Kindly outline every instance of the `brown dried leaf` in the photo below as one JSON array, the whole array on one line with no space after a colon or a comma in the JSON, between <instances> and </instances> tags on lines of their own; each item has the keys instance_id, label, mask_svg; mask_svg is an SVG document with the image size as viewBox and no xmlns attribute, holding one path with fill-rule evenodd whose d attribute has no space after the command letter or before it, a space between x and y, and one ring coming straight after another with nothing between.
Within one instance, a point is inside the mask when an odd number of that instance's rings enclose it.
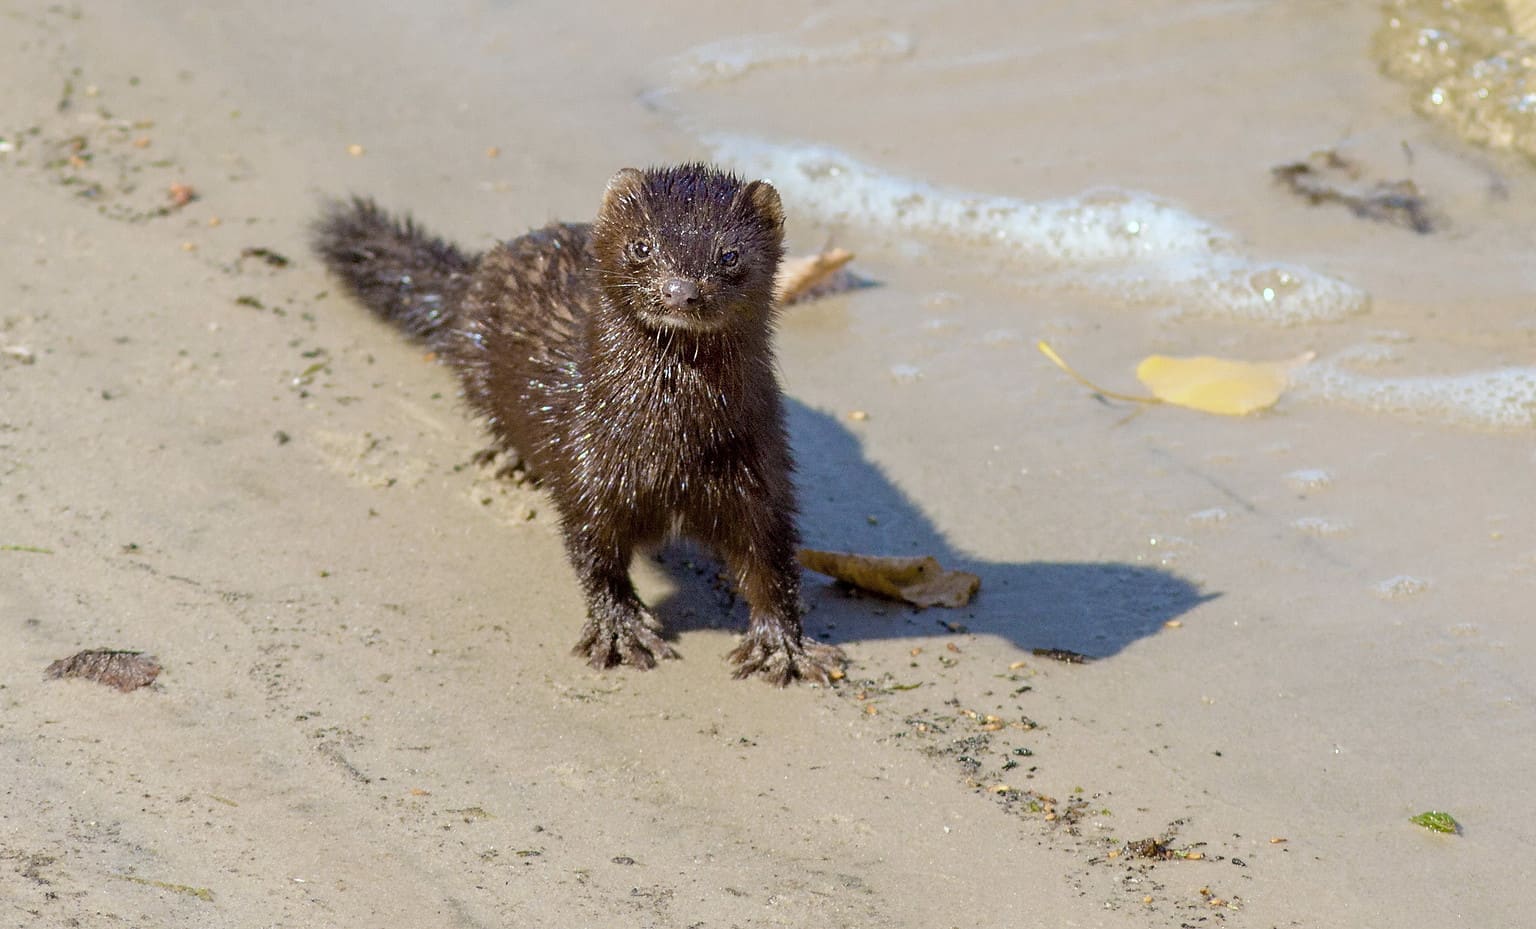
<instances>
[{"instance_id":1,"label":"brown dried leaf","mask_svg":"<svg viewBox=\"0 0 1536 929\"><path fill-rule=\"evenodd\" d=\"M1092 657L1071 650L1055 648L1034 648L1031 653L1036 656L1072 664L1081 664L1093 661Z\"/></svg>"},{"instance_id":2,"label":"brown dried leaf","mask_svg":"<svg viewBox=\"0 0 1536 929\"><path fill-rule=\"evenodd\" d=\"M968 572L943 569L937 560L931 556L913 557L876 556L805 549L798 551L798 561L806 568L872 593L921 607L937 606L954 608L966 605L979 588L981 578Z\"/></svg>"},{"instance_id":3,"label":"brown dried leaf","mask_svg":"<svg viewBox=\"0 0 1536 929\"><path fill-rule=\"evenodd\" d=\"M162 669L157 659L141 652L106 649L89 649L51 663L46 670L47 676L54 679L81 678L98 682L125 692L152 684Z\"/></svg>"},{"instance_id":4,"label":"brown dried leaf","mask_svg":"<svg viewBox=\"0 0 1536 929\"><path fill-rule=\"evenodd\" d=\"M854 258L853 253L841 248L832 248L817 254L791 257L782 260L776 280L776 292L779 302L785 305L813 296L819 296L851 289L855 282L849 277L834 281L834 276Z\"/></svg>"}]
</instances>

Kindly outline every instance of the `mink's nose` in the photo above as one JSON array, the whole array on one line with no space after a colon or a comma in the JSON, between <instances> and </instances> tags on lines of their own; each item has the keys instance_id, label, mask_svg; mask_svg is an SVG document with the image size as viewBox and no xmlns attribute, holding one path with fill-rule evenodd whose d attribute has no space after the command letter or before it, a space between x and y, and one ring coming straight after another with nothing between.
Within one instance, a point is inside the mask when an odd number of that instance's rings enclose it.
<instances>
[{"instance_id":1,"label":"mink's nose","mask_svg":"<svg viewBox=\"0 0 1536 929\"><path fill-rule=\"evenodd\" d=\"M680 278L669 278L661 288L663 301L669 309L692 309L697 307L700 302L700 294L698 286L695 282Z\"/></svg>"}]
</instances>

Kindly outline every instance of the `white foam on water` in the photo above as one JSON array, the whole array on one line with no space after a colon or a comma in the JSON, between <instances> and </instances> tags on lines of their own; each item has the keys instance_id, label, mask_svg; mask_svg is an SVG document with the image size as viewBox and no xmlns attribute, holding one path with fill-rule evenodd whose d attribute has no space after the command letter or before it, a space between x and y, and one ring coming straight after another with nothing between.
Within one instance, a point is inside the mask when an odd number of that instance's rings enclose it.
<instances>
[{"instance_id":1,"label":"white foam on water","mask_svg":"<svg viewBox=\"0 0 1536 929\"><path fill-rule=\"evenodd\" d=\"M1290 523L1292 527L1307 534L1324 537L1338 535L1349 531L1353 526L1346 520L1333 519L1326 517L1309 516L1297 518Z\"/></svg>"},{"instance_id":2,"label":"white foam on water","mask_svg":"<svg viewBox=\"0 0 1536 929\"><path fill-rule=\"evenodd\" d=\"M1332 484L1334 480L1332 473L1323 468L1297 470L1284 475L1284 480L1295 490L1299 492L1318 490L1326 488Z\"/></svg>"},{"instance_id":3,"label":"white foam on water","mask_svg":"<svg viewBox=\"0 0 1536 929\"><path fill-rule=\"evenodd\" d=\"M1191 525L1205 527L1215 527L1226 523L1230 517L1230 513L1225 507L1212 507L1186 515L1186 522Z\"/></svg>"},{"instance_id":4,"label":"white foam on water","mask_svg":"<svg viewBox=\"0 0 1536 929\"><path fill-rule=\"evenodd\" d=\"M1335 354L1333 360L1359 366L1378 365L1401 362L1403 358L1403 352L1394 345L1374 344L1362 344L1344 350Z\"/></svg>"},{"instance_id":5,"label":"white foam on water","mask_svg":"<svg viewBox=\"0 0 1536 929\"><path fill-rule=\"evenodd\" d=\"M910 56L917 46L911 35L899 32L877 32L856 37L840 43L821 45L808 45L783 35L762 35L738 37L696 47L673 59L672 79L681 86L699 86L735 79L755 70L789 66L809 66L895 60Z\"/></svg>"},{"instance_id":6,"label":"white foam on water","mask_svg":"<svg viewBox=\"0 0 1536 929\"><path fill-rule=\"evenodd\" d=\"M1234 319L1288 326L1336 320L1364 311L1369 305L1369 295L1352 285L1297 265L1257 261L1238 254L1217 253L1146 258L1123 267L1099 268L1089 272L1088 284L1133 304L1166 307L1165 318L1197 317Z\"/></svg>"},{"instance_id":7,"label":"white foam on water","mask_svg":"<svg viewBox=\"0 0 1536 929\"><path fill-rule=\"evenodd\" d=\"M747 136L715 134L703 137L718 159L746 174L769 179L800 209L829 220L920 236L941 237L988 249L1040 270L1056 271L1061 281L1137 303L1171 306L1181 313L1287 324L1336 319L1366 309L1370 298L1359 288L1299 266L1255 261L1242 255L1232 235L1196 216L1143 193L1099 189L1074 197L1037 201L950 190L884 172L830 147L778 144Z\"/></svg>"},{"instance_id":8,"label":"white foam on water","mask_svg":"<svg viewBox=\"0 0 1536 929\"><path fill-rule=\"evenodd\" d=\"M1421 417L1449 424L1502 428L1516 428L1536 425L1536 367L1507 367L1459 374L1392 377L1372 377L1352 372L1331 361L1306 366L1294 374L1294 385L1299 395L1373 410Z\"/></svg>"},{"instance_id":9,"label":"white foam on water","mask_svg":"<svg viewBox=\"0 0 1536 929\"><path fill-rule=\"evenodd\" d=\"M1427 579L1410 575L1397 575L1377 583L1374 587L1376 594L1383 599L1396 600L1416 596L1429 590L1432 586L1432 582Z\"/></svg>"}]
</instances>

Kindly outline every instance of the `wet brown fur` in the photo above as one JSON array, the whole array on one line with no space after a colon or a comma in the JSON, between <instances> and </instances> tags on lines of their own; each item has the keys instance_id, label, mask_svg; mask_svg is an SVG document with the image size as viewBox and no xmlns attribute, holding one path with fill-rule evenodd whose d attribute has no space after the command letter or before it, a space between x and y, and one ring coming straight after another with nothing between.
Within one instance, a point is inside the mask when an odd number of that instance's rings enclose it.
<instances>
[{"instance_id":1,"label":"wet brown fur","mask_svg":"<svg viewBox=\"0 0 1536 929\"><path fill-rule=\"evenodd\" d=\"M597 668L623 664L644 668L676 655L630 581L632 554L676 531L706 543L721 555L750 607L749 629L730 657L739 678L758 674L780 686L798 678L823 682L842 659L838 650L806 639L801 628L792 464L771 345L774 277L782 254L782 208L776 191L764 181L745 182L703 164L648 170L623 169L610 181L594 224L553 224L473 257L362 200L331 204L315 229L315 248L361 302L438 350L459 375L468 404L487 421L495 442L539 475L559 510L567 551L587 598L588 617L575 650ZM698 296L685 304L668 300L669 286Z\"/></svg>"}]
</instances>

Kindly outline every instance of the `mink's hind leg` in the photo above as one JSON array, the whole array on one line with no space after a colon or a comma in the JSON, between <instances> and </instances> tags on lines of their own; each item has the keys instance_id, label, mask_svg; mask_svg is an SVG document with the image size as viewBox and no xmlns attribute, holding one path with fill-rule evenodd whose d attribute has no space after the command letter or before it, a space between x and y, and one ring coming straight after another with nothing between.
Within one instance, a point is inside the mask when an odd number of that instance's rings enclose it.
<instances>
[{"instance_id":1,"label":"mink's hind leg","mask_svg":"<svg viewBox=\"0 0 1536 929\"><path fill-rule=\"evenodd\" d=\"M639 600L628 574L630 552L627 547L602 546L578 533L567 531L567 549L579 575L588 602L588 617L572 653L585 658L590 666L601 669L623 664L642 669L651 669L659 659L678 658L677 653L661 637L662 625Z\"/></svg>"}]
</instances>

